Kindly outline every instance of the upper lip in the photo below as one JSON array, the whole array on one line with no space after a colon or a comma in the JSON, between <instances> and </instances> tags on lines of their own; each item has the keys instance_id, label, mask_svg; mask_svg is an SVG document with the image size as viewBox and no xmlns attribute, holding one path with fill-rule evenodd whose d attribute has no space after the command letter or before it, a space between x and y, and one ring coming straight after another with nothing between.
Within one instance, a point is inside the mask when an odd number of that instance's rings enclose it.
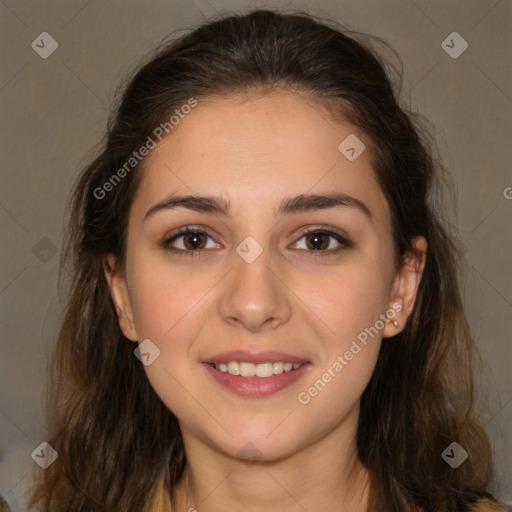
<instances>
[{"instance_id":1,"label":"upper lip","mask_svg":"<svg viewBox=\"0 0 512 512\"><path fill-rule=\"evenodd\" d=\"M208 358L203 362L208 363L213 363L217 364L222 363L227 363L231 361L246 362L256 364L268 362L277 362L279 361L293 363L300 363L309 362L305 358L279 352L271 351L258 352L238 351L230 351L226 352L220 353Z\"/></svg>"}]
</instances>

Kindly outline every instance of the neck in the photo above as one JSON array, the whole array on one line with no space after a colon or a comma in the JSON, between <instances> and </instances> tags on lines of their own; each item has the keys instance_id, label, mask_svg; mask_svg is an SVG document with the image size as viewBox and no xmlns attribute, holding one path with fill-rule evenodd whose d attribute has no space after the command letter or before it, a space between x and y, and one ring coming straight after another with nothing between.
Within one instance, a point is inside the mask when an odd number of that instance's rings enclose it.
<instances>
[{"instance_id":1,"label":"neck","mask_svg":"<svg viewBox=\"0 0 512 512\"><path fill-rule=\"evenodd\" d=\"M368 508L370 480L369 472L358 459L356 447L356 427L346 428L340 425L317 441L285 458L250 462L243 461L220 452L210 445L200 441L189 431L182 426L187 458L187 465L183 476L175 487L172 498L174 512L217 512L221 511L246 512L249 503L251 512L261 512L271 510L295 512L299 510L321 510L325 512L366 512Z\"/></svg>"}]
</instances>

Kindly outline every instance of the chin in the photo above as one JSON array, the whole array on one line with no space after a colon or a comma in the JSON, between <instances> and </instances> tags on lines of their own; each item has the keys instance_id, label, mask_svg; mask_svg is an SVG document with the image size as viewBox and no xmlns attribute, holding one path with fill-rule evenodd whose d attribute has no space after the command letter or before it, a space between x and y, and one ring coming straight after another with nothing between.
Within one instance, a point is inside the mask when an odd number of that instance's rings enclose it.
<instances>
[{"instance_id":1,"label":"chin","mask_svg":"<svg viewBox=\"0 0 512 512\"><path fill-rule=\"evenodd\" d=\"M250 428L231 428L230 432L234 437L224 435L222 440L217 439L214 443L218 450L232 457L239 459L250 461L274 461L284 459L295 453L308 444L307 437L304 433L302 435L297 432L291 432L283 426L276 429L276 427L282 419L273 423L272 428L259 429L254 425Z\"/></svg>"}]
</instances>

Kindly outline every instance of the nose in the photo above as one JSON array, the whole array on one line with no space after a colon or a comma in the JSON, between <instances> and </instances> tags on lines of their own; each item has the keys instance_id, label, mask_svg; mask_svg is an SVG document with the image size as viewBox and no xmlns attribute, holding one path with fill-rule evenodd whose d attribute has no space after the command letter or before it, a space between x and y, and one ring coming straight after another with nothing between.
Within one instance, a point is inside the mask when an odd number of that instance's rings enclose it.
<instances>
[{"instance_id":1,"label":"nose","mask_svg":"<svg viewBox=\"0 0 512 512\"><path fill-rule=\"evenodd\" d=\"M291 306L283 278L278 275L280 271L270 268L270 260L268 252L264 250L258 258L250 264L234 253L234 269L228 274L224 292L220 303L219 312L223 320L235 326L242 327L252 332L271 330L288 321L291 313Z\"/></svg>"}]
</instances>

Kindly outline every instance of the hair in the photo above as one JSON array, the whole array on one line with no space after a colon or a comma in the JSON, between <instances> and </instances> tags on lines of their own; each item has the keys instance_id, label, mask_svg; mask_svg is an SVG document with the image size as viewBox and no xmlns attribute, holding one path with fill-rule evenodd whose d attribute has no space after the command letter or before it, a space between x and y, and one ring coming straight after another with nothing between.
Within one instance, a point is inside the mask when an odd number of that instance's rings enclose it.
<instances>
[{"instance_id":1,"label":"hair","mask_svg":"<svg viewBox=\"0 0 512 512\"><path fill-rule=\"evenodd\" d=\"M50 443L59 455L34 488L32 503L49 512L54 507L76 512L96 510L146 511L162 478L170 494L185 469L186 456L178 421L152 388L139 361L133 355L133 345L121 332L104 272L105 256L112 253L124 269L128 217L144 162L135 166L100 199L98 192L175 111L191 100L236 94L262 94L282 89L306 94L328 108L334 119L344 119L361 129L371 141L369 152L376 177L390 207L397 270L414 250L413 237L424 236L428 244L425 268L414 309L404 328L392 341L383 340L375 370L362 396L357 438L358 456L371 475L370 509L382 511L451 511L487 496L492 474L490 448L484 429L475 418L473 368L475 348L463 309L459 285L459 254L455 238L440 215L439 191L444 169L434 156L433 143L418 116L400 105L401 79L373 46L385 43L307 14L257 10L211 20L164 46L133 75L108 123L106 140L98 156L80 174L71 197L70 221L60 267L71 267L71 289L54 356L49 415ZM470 458L453 470L440 455L454 441L470 452Z\"/></svg>"}]
</instances>

